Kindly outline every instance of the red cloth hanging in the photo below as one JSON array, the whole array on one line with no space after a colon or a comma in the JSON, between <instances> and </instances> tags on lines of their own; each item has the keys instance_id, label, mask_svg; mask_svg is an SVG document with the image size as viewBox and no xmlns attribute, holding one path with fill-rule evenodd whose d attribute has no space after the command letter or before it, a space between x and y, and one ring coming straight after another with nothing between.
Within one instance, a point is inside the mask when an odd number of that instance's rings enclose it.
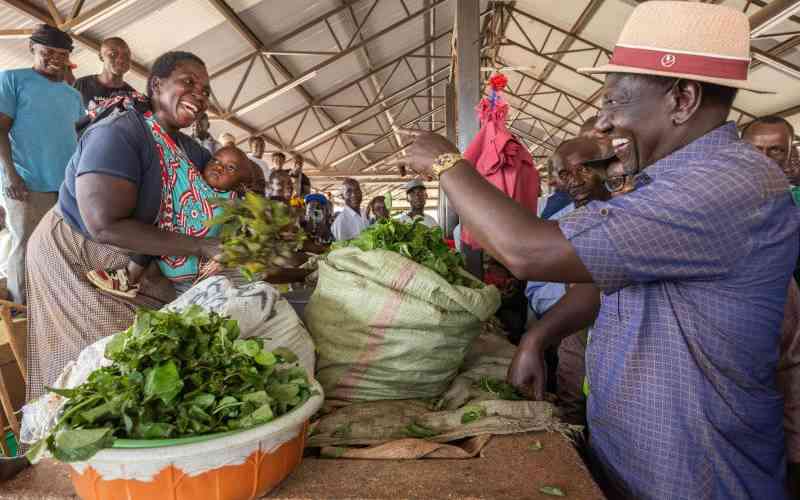
<instances>
[{"instance_id":1,"label":"red cloth hanging","mask_svg":"<svg viewBox=\"0 0 800 500\"><path fill-rule=\"evenodd\" d=\"M500 95L496 95L494 108L489 98L482 98L477 110L481 125L479 131L464 153L464 157L473 163L480 174L508 196L533 213L537 214L537 201L540 194L540 177L529 151L507 128L505 122L508 111L508 106ZM474 249L481 248L469 232L469 227L462 227L461 240Z\"/></svg>"}]
</instances>

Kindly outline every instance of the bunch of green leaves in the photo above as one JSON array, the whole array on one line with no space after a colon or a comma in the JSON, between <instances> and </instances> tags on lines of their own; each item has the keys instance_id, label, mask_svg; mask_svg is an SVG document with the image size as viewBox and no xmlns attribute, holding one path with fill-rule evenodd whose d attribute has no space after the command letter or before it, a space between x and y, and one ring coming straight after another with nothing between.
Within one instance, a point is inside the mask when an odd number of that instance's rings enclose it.
<instances>
[{"instance_id":1,"label":"bunch of green leaves","mask_svg":"<svg viewBox=\"0 0 800 500\"><path fill-rule=\"evenodd\" d=\"M238 323L193 305L183 312L139 311L133 325L107 344L105 355L113 364L94 371L84 383L73 389L49 389L68 399L55 430L32 450L33 459L46 447L58 459L66 462L86 460L100 449L111 446L116 438L157 439L184 437L244 429L268 422L305 402L313 392L303 368L288 365L298 359L287 349L265 350L261 339L240 339Z\"/></svg>"},{"instance_id":2,"label":"bunch of green leaves","mask_svg":"<svg viewBox=\"0 0 800 500\"><path fill-rule=\"evenodd\" d=\"M524 400L525 398L510 384L500 379L487 376L483 376L473 384L474 386L479 389L490 394L495 398L501 400Z\"/></svg>"},{"instance_id":3,"label":"bunch of green leaves","mask_svg":"<svg viewBox=\"0 0 800 500\"><path fill-rule=\"evenodd\" d=\"M449 248L444 241L441 227L429 228L418 219L409 224L390 219L385 219L376 223L362 232L357 238L348 241L344 241L334 244L334 248L353 246L365 251L380 249L392 251L412 260L434 271L447 280L451 284L476 288L482 286L480 282L465 275L463 271L464 263L463 257Z\"/></svg>"},{"instance_id":4,"label":"bunch of green leaves","mask_svg":"<svg viewBox=\"0 0 800 500\"><path fill-rule=\"evenodd\" d=\"M207 222L207 226L222 225L221 238L223 243L222 262L226 266L239 268L242 274L249 280L275 269L286 267L295 253L302 248L306 235L297 225L297 217L292 208L285 204L248 191L243 198L231 200L214 200L215 205L222 208L221 213Z\"/></svg>"},{"instance_id":5,"label":"bunch of green leaves","mask_svg":"<svg viewBox=\"0 0 800 500\"><path fill-rule=\"evenodd\" d=\"M483 406L479 405L467 405L462 408L461 424L468 424L479 420L487 416L486 410Z\"/></svg>"}]
</instances>

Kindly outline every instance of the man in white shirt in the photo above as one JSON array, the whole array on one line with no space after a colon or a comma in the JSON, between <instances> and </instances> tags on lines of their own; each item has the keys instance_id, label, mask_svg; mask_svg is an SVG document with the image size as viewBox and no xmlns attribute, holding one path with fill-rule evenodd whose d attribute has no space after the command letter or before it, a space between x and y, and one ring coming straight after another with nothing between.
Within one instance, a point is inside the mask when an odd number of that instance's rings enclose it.
<instances>
[{"instance_id":1,"label":"man in white shirt","mask_svg":"<svg viewBox=\"0 0 800 500\"><path fill-rule=\"evenodd\" d=\"M439 225L435 219L424 212L427 199L427 192L422 180L418 179L413 179L407 183L404 187L411 210L400 215L395 219L404 223L412 223L415 219L420 218L422 223L429 227L435 227Z\"/></svg>"},{"instance_id":2,"label":"man in white shirt","mask_svg":"<svg viewBox=\"0 0 800 500\"><path fill-rule=\"evenodd\" d=\"M336 241L349 240L355 238L369 225L367 220L361 212L360 207L362 200L362 193L359 182L354 179L348 178L343 180L342 189L342 195L346 205L336 218L331 228L331 233Z\"/></svg>"}]
</instances>

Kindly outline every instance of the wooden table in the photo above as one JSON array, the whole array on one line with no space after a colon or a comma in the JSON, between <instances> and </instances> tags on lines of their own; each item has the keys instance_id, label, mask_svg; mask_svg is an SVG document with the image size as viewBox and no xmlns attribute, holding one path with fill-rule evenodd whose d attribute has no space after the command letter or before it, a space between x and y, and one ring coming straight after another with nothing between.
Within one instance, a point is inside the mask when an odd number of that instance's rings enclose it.
<instances>
[{"instance_id":1,"label":"wooden table","mask_svg":"<svg viewBox=\"0 0 800 500\"><path fill-rule=\"evenodd\" d=\"M567 499L588 500L604 498L571 444L558 434L548 433L519 435L494 437L485 448L481 458L461 460L413 460L406 461L332 460L306 458L299 468L281 485L267 497L279 499L340 499L351 498L374 499L509 499L537 499L550 500L557 498L539 493L541 486L557 486L565 492ZM0 486L0 500L58 500L75 499L66 467L52 462L44 462L21 473L17 478ZM530 447L537 440L544 446L539 452Z\"/></svg>"}]
</instances>

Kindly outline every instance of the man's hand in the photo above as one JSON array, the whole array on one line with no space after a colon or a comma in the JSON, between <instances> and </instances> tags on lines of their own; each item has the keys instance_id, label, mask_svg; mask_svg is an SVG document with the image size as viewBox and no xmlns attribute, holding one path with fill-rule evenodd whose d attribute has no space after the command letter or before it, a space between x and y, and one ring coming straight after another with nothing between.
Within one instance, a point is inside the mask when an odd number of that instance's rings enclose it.
<instances>
[{"instance_id":1,"label":"man's hand","mask_svg":"<svg viewBox=\"0 0 800 500\"><path fill-rule=\"evenodd\" d=\"M544 356L545 347L538 341L536 332L532 329L523 338L518 347L507 374L507 381L528 399L539 401L544 400L547 380L547 368Z\"/></svg>"},{"instance_id":2,"label":"man's hand","mask_svg":"<svg viewBox=\"0 0 800 500\"><path fill-rule=\"evenodd\" d=\"M16 171L6 173L4 181L4 193L9 199L20 201L26 201L29 196L29 191L23 180Z\"/></svg>"},{"instance_id":3,"label":"man's hand","mask_svg":"<svg viewBox=\"0 0 800 500\"><path fill-rule=\"evenodd\" d=\"M459 153L458 148L441 135L425 131L410 129L397 129L400 133L414 138L414 142L412 143L407 151L408 155L404 160L411 169L421 175L427 178L431 178L435 177L432 166L435 160L441 155L447 153Z\"/></svg>"}]
</instances>

